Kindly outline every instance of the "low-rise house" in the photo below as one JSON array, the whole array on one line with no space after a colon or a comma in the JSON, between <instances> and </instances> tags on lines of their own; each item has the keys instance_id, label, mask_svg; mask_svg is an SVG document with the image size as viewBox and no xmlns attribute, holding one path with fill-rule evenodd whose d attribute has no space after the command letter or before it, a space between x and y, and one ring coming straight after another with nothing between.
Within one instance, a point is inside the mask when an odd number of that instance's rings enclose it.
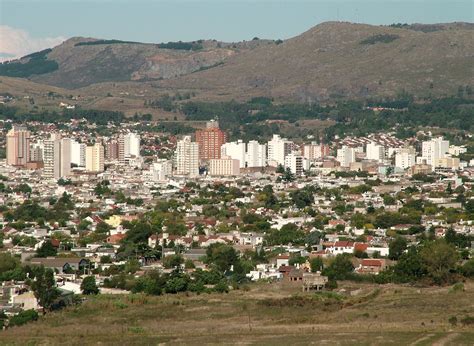
<instances>
[{"instance_id":1,"label":"low-rise house","mask_svg":"<svg viewBox=\"0 0 474 346\"><path fill-rule=\"evenodd\" d=\"M354 271L360 274L371 274L378 275L379 273L387 268L386 260L382 259L362 259L359 265Z\"/></svg>"},{"instance_id":2,"label":"low-rise house","mask_svg":"<svg viewBox=\"0 0 474 346\"><path fill-rule=\"evenodd\" d=\"M31 258L30 263L34 265L43 265L44 267L54 269L56 272L61 273L67 272L71 270L75 270L75 271L83 269L89 265L89 261L83 258L61 258L50 257L46 258Z\"/></svg>"}]
</instances>

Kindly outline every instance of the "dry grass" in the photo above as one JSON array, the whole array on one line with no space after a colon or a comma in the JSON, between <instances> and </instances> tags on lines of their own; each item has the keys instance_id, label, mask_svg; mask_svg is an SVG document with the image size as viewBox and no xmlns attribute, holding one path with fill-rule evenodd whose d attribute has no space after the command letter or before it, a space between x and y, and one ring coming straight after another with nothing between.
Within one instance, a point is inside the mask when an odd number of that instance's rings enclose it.
<instances>
[{"instance_id":1,"label":"dry grass","mask_svg":"<svg viewBox=\"0 0 474 346\"><path fill-rule=\"evenodd\" d=\"M474 311L474 283L467 283L465 292L451 293L448 288L415 288L396 286L385 286L380 290L370 285L359 285L360 293L339 301L330 297L315 298L314 294L301 294L296 287L279 284L263 284L253 286L250 291L242 290L234 291L226 295L168 295L160 297L133 295L123 297L111 296L101 296L90 298L82 305L46 315L38 322L8 330L0 334L0 343L5 344L155 344L160 343L183 344L217 344L228 343L251 344L309 344L406 344L427 345L437 342L441 345L448 344L472 344L474 340L474 331L462 326L452 327L447 320L452 316L462 317Z\"/></svg>"}]
</instances>

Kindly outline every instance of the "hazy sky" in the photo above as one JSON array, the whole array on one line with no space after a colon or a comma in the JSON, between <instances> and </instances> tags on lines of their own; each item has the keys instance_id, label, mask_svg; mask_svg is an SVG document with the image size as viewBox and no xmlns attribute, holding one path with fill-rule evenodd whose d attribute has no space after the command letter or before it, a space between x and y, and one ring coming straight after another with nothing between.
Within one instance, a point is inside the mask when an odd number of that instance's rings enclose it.
<instances>
[{"instance_id":1,"label":"hazy sky","mask_svg":"<svg viewBox=\"0 0 474 346\"><path fill-rule=\"evenodd\" d=\"M395 22L410 23L431 23L461 21L474 22L474 0L410 0L344 0L290 0L282 1L260 0L233 1L227 0L83 0L0 0L0 54L14 56L56 44L69 37L80 36L151 42L184 41L211 38L226 41L249 40L256 36L261 38L284 39L294 36L321 22L337 20L375 24L390 24Z\"/></svg>"}]
</instances>

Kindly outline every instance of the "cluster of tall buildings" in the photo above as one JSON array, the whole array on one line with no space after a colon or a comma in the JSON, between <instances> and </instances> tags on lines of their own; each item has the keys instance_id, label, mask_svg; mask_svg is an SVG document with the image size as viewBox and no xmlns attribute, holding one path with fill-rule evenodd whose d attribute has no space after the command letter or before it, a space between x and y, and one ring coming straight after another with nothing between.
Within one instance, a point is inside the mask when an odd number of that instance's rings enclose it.
<instances>
[{"instance_id":1,"label":"cluster of tall buildings","mask_svg":"<svg viewBox=\"0 0 474 346\"><path fill-rule=\"evenodd\" d=\"M329 168L340 166L352 170L358 170L373 166L377 168L393 166L399 171L418 166L433 170L437 168L458 169L460 164L458 155L466 151L464 147L450 146L449 141L439 137L421 143L421 155L417 155L416 149L400 141L385 137L381 140L364 138L345 139L334 157L330 157L330 149L328 145L314 142L297 146L293 141L276 134L264 144L254 140L247 142L240 140L228 142L226 133L219 128L219 123L215 120L207 122L205 129L196 130L194 142L191 136L186 136L177 142L174 160L158 160L150 165L150 177L155 181L164 181L173 173L182 176L197 177L200 173L200 167L205 168L210 176L238 176L242 170L252 170L257 168L282 166L299 176L313 164ZM54 132L48 139L34 140L26 127L14 125L6 135L7 154L7 165L23 168L43 168L44 177L58 179L71 175L75 168L95 173L104 171L106 162L142 167L143 159L140 154L140 136L134 132L122 133L115 137L99 139L94 143L88 145Z\"/></svg>"},{"instance_id":2,"label":"cluster of tall buildings","mask_svg":"<svg viewBox=\"0 0 474 346\"><path fill-rule=\"evenodd\" d=\"M453 157L465 152L466 148L455 146L450 146L450 142L440 137L421 142L421 155L418 155L414 146L388 146L372 141L365 145L365 151L363 146L351 146L343 145L337 152L336 160L340 163L341 167L347 167L351 168L355 167L358 160L365 160L388 166L394 164L395 169L404 170L411 168L416 165L422 165L426 166L431 170L435 170L436 168L455 169L459 168L460 162L459 158Z\"/></svg>"},{"instance_id":3,"label":"cluster of tall buildings","mask_svg":"<svg viewBox=\"0 0 474 346\"><path fill-rule=\"evenodd\" d=\"M40 140L32 142L30 133L24 126L13 126L11 130L7 133L6 148L7 164L21 168L43 168L43 176L46 178L52 178L57 179L71 176L73 168L78 167L88 172L96 173L103 172L105 168L105 160L117 161L125 163L135 159L140 158L140 137L134 133L121 134L117 139L111 139L104 144L101 141L88 145L70 138L64 137L59 133L52 133L48 139Z\"/></svg>"},{"instance_id":4,"label":"cluster of tall buildings","mask_svg":"<svg viewBox=\"0 0 474 346\"><path fill-rule=\"evenodd\" d=\"M190 136L186 136L182 140L178 141L175 159L176 171L178 175L198 176L200 166L206 166L209 174L218 176L239 175L240 169L249 168L258 168L269 166L276 167L280 165L290 169L293 173L298 175L309 168L309 161L329 155L329 146L315 143L308 144L300 149L295 143L278 135L274 135L267 143L262 144L255 140L246 143L241 140L227 143L227 134L220 129L217 120L207 122L206 128L196 131L195 137L197 141L193 142Z\"/></svg>"}]
</instances>

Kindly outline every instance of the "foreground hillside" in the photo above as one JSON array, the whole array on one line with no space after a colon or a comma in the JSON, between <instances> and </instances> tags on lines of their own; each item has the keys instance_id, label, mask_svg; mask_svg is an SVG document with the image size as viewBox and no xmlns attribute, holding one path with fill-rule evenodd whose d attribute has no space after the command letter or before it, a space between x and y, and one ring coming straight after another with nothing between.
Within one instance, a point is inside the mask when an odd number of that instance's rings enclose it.
<instances>
[{"instance_id":1,"label":"foreground hillside","mask_svg":"<svg viewBox=\"0 0 474 346\"><path fill-rule=\"evenodd\" d=\"M38 322L0 332L1 343L12 344L155 344L159 343L184 344L214 343L271 344L302 344L313 343L373 345L377 344L448 345L466 345L474 343L474 332L471 325L462 325L462 319L474 311L474 283L467 283L465 291L454 292L451 288L414 288L390 285L379 288L369 285L344 284L344 290L353 294L342 296L328 294L318 295L314 293L301 294L297 287L288 287L282 284L262 284L247 290L243 289L226 294L205 294L197 296L169 295L158 297L132 295L128 296L101 296L89 298L81 305L60 312L48 314ZM459 320L456 324L448 322L454 316Z\"/></svg>"}]
</instances>

